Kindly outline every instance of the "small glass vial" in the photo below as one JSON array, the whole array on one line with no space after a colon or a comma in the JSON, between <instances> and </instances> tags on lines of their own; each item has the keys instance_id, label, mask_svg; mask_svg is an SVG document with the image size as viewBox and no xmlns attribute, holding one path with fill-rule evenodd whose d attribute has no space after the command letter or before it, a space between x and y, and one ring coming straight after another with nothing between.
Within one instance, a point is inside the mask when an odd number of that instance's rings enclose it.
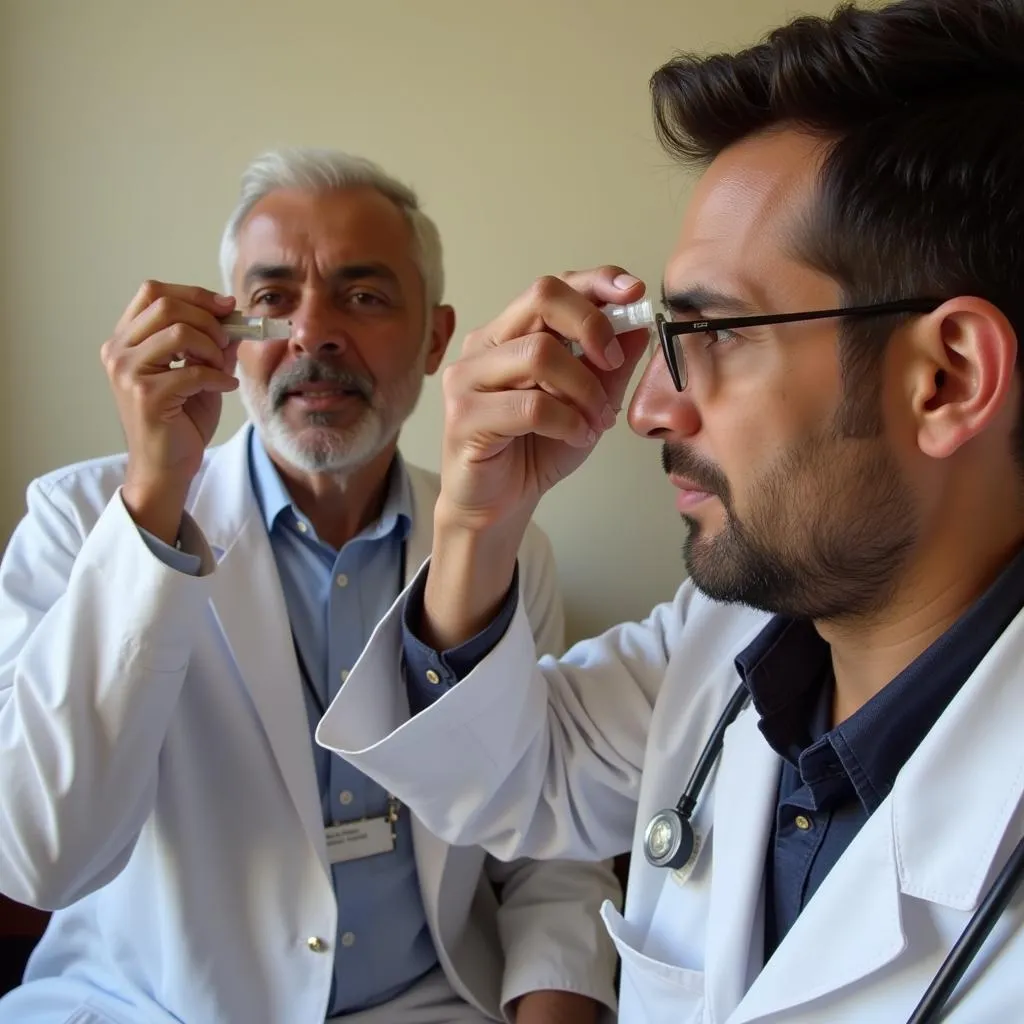
<instances>
[{"instance_id":1,"label":"small glass vial","mask_svg":"<svg viewBox=\"0 0 1024 1024\"><path fill-rule=\"evenodd\" d=\"M645 297L632 303L623 305L609 305L602 308L602 312L610 322L616 335L630 331L652 326L655 322L653 307L649 297Z\"/></svg>"},{"instance_id":2,"label":"small glass vial","mask_svg":"<svg viewBox=\"0 0 1024 1024\"><path fill-rule=\"evenodd\" d=\"M274 340L288 340L292 333L292 326L290 321L278 318L247 316L235 311L220 321L230 341L253 340L257 341Z\"/></svg>"}]
</instances>

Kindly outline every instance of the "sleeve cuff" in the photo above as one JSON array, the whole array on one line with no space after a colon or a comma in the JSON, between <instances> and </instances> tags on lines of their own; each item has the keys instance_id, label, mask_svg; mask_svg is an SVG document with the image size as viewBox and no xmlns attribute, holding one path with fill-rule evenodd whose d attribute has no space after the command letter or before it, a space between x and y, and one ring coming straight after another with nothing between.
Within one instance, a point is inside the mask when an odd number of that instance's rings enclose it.
<instances>
[{"instance_id":1,"label":"sleeve cuff","mask_svg":"<svg viewBox=\"0 0 1024 1024\"><path fill-rule=\"evenodd\" d=\"M403 655L410 708L414 715L429 706L469 673L489 654L505 635L514 617L519 602L519 569L517 563L512 582L503 604L494 620L478 634L460 646L438 653L416 637L411 623L419 623L422 613L426 574L417 580L407 599L403 617Z\"/></svg>"},{"instance_id":2,"label":"sleeve cuff","mask_svg":"<svg viewBox=\"0 0 1024 1024\"><path fill-rule=\"evenodd\" d=\"M136 526L142 539L152 554L166 565L184 574L195 576L199 575L202 562L200 555L191 553L179 547L175 548L170 546L141 527Z\"/></svg>"}]
</instances>

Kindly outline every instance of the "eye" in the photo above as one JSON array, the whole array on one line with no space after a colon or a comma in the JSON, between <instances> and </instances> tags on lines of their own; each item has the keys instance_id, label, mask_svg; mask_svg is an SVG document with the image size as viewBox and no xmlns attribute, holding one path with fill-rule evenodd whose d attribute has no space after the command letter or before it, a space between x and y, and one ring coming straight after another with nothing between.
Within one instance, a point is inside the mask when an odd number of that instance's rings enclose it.
<instances>
[{"instance_id":1,"label":"eye","mask_svg":"<svg viewBox=\"0 0 1024 1024\"><path fill-rule=\"evenodd\" d=\"M281 292L268 290L257 293L253 298L250 305L254 307L261 306L267 309L273 309L281 305L284 298Z\"/></svg>"},{"instance_id":2,"label":"eye","mask_svg":"<svg viewBox=\"0 0 1024 1024\"><path fill-rule=\"evenodd\" d=\"M359 307L383 307L390 304L386 298L376 293L366 290L358 290L349 293L347 297L348 301Z\"/></svg>"},{"instance_id":3,"label":"eye","mask_svg":"<svg viewBox=\"0 0 1024 1024\"><path fill-rule=\"evenodd\" d=\"M713 346L726 344L741 341L740 337L732 331L726 330L717 330L713 331L706 331L701 335L705 341L705 347L709 348Z\"/></svg>"}]
</instances>

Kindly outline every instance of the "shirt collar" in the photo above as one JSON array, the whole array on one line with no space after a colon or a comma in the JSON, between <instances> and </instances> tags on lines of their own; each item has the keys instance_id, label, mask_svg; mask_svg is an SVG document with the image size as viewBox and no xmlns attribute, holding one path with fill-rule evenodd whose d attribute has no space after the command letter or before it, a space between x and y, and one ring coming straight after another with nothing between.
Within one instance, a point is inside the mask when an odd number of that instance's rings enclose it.
<instances>
[{"instance_id":1,"label":"shirt collar","mask_svg":"<svg viewBox=\"0 0 1024 1024\"><path fill-rule=\"evenodd\" d=\"M802 780L812 788L840 792L834 785L838 761L868 813L872 812L890 792L899 772L994 643L1024 605L1024 550L1020 551L990 587L946 632L850 718L829 731L826 713L831 704L822 688L833 686L829 648L809 621L776 616L736 659L736 667L751 692L753 703L761 717L759 726L768 743L786 760L799 767Z\"/></svg>"},{"instance_id":2,"label":"shirt collar","mask_svg":"<svg viewBox=\"0 0 1024 1024\"><path fill-rule=\"evenodd\" d=\"M312 525L295 505L257 430L253 429L250 434L249 459L250 478L258 506L268 533L272 533L277 523L284 517L286 522L300 521L306 523L311 534L315 535ZM388 473L386 484L387 490L380 517L361 532L360 537L369 540L379 539L396 533L401 540L407 539L412 523L412 489L408 472L400 453L396 452Z\"/></svg>"},{"instance_id":3,"label":"shirt collar","mask_svg":"<svg viewBox=\"0 0 1024 1024\"><path fill-rule=\"evenodd\" d=\"M760 716L759 727L768 742L781 756L794 763L813 738L811 730L814 712L818 705L820 692L831 668L829 645L820 637L810 620L776 616L735 660L737 670L750 691L753 705Z\"/></svg>"}]
</instances>

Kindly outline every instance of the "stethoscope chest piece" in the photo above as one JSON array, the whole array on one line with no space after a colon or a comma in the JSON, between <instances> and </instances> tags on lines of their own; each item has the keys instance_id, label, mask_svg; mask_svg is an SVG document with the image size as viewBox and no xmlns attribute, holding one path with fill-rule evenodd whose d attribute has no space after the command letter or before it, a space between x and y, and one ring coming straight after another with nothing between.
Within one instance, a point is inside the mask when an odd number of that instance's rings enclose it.
<instances>
[{"instance_id":1,"label":"stethoscope chest piece","mask_svg":"<svg viewBox=\"0 0 1024 1024\"><path fill-rule=\"evenodd\" d=\"M652 866L678 870L686 865L694 854L696 845L696 840L693 827L676 808L667 808L657 812L650 820L645 830L643 844L646 859Z\"/></svg>"}]
</instances>

